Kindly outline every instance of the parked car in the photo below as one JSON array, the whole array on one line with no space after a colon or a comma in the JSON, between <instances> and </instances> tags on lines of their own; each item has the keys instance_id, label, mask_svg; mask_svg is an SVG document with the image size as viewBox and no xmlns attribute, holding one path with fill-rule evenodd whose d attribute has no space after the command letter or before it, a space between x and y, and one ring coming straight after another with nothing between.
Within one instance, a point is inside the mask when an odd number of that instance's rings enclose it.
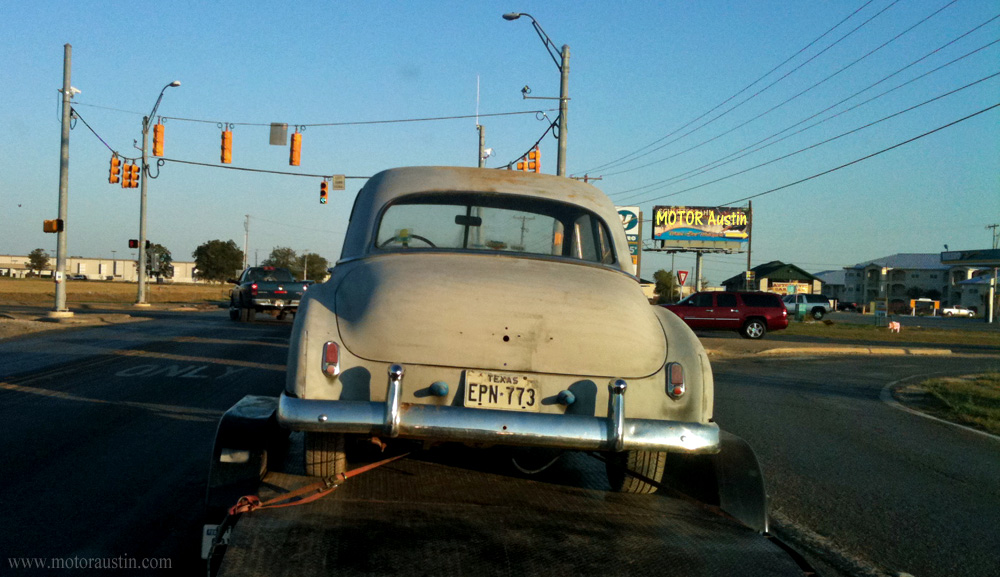
<instances>
[{"instance_id":1,"label":"parked car","mask_svg":"<svg viewBox=\"0 0 1000 577\"><path fill-rule=\"evenodd\" d=\"M855 302L838 302L836 309L837 311L850 312L856 312L861 310L861 306Z\"/></svg>"},{"instance_id":2,"label":"parked car","mask_svg":"<svg viewBox=\"0 0 1000 577\"><path fill-rule=\"evenodd\" d=\"M954 316L974 317L977 313L973 310L961 305L948 306L942 310L942 314L949 317Z\"/></svg>"},{"instance_id":3,"label":"parked car","mask_svg":"<svg viewBox=\"0 0 1000 577\"><path fill-rule=\"evenodd\" d=\"M815 320L820 320L828 313L832 310L829 297L819 294L813 294L797 293L784 296L782 300L787 310L789 315L795 315L801 310Z\"/></svg>"},{"instance_id":4,"label":"parked car","mask_svg":"<svg viewBox=\"0 0 1000 577\"><path fill-rule=\"evenodd\" d=\"M69 280L88 280L88 276L81 274L77 274L75 275L68 275L67 278Z\"/></svg>"},{"instance_id":5,"label":"parked car","mask_svg":"<svg viewBox=\"0 0 1000 577\"><path fill-rule=\"evenodd\" d=\"M508 445L542 449L603 451L611 487L624 492L653 492L656 487L625 473L628 469L655 481L663 475L667 451L685 454L718 452L719 430L713 419L713 380L708 357L695 335L673 313L649 305L633 272L629 248L613 202L593 185L557 176L474 168L412 167L384 171L371 177L355 198L340 259L326 282L312 286L303 298L291 333L285 390L279 400L278 422L288 429L304 432L306 468L309 475L329 477L346 471L351 447L402 438L436 442L459 442L473 446Z\"/></svg>"},{"instance_id":6,"label":"parked car","mask_svg":"<svg viewBox=\"0 0 1000 577\"><path fill-rule=\"evenodd\" d=\"M765 292L699 292L691 295L678 303L661 306L677 315L692 329L737 331L745 338L760 339L769 331L785 329L788 325L787 311L779 295Z\"/></svg>"}]
</instances>

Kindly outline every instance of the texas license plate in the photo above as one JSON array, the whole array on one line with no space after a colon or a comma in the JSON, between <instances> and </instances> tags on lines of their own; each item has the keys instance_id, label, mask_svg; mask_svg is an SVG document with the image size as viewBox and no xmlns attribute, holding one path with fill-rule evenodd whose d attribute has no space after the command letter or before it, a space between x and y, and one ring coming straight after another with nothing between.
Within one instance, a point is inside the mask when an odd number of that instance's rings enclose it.
<instances>
[{"instance_id":1,"label":"texas license plate","mask_svg":"<svg viewBox=\"0 0 1000 577\"><path fill-rule=\"evenodd\" d=\"M539 410L541 399L537 384L533 379L521 374L488 372L467 370L465 374L465 387L464 406L468 408L480 408L535 412Z\"/></svg>"}]
</instances>

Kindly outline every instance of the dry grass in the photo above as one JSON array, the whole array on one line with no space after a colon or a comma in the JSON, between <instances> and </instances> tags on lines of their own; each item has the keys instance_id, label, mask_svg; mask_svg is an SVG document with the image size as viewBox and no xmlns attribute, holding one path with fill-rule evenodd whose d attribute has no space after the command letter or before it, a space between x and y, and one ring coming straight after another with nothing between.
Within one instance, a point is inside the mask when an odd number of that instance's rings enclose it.
<instances>
[{"instance_id":1,"label":"dry grass","mask_svg":"<svg viewBox=\"0 0 1000 577\"><path fill-rule=\"evenodd\" d=\"M964 345L974 345L994 347L1000 350L1000 331L983 331L952 329L939 329L904 326L901 333L890 332L887 327L846 323L806 322L791 322L788 328L782 333L791 335L817 337L839 340L849 340L865 342L894 343L926 343Z\"/></svg>"},{"instance_id":2,"label":"dry grass","mask_svg":"<svg viewBox=\"0 0 1000 577\"><path fill-rule=\"evenodd\" d=\"M1000 436L1000 372L954 378L934 379L921 384L921 388L926 390L943 404L944 418L995 434Z\"/></svg>"},{"instance_id":3,"label":"dry grass","mask_svg":"<svg viewBox=\"0 0 1000 577\"><path fill-rule=\"evenodd\" d=\"M163 284L149 283L147 287L147 301L151 303L216 303L228 301L231 284ZM137 283L102 281L67 281L67 302L75 304L90 303L134 303L137 296ZM55 284L52 280L0 278L0 304L51 304L55 298Z\"/></svg>"}]
</instances>

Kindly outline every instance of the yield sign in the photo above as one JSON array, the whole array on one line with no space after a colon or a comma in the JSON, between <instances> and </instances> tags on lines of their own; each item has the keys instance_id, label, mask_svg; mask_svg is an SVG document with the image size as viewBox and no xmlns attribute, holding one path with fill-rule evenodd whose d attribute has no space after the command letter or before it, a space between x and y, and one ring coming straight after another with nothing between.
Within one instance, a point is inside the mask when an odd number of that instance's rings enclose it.
<instances>
[{"instance_id":1,"label":"yield sign","mask_svg":"<svg viewBox=\"0 0 1000 577\"><path fill-rule=\"evenodd\" d=\"M680 270L682 271L677 271L677 275L678 281L681 286L684 286L685 284L686 279L688 275L688 271Z\"/></svg>"}]
</instances>

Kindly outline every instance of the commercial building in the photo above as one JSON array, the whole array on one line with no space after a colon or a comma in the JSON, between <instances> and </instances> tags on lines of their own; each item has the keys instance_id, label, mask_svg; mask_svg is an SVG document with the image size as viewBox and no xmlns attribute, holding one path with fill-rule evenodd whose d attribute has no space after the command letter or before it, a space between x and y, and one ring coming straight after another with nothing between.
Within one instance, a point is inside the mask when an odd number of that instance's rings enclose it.
<instances>
[{"instance_id":1,"label":"commercial building","mask_svg":"<svg viewBox=\"0 0 1000 577\"><path fill-rule=\"evenodd\" d=\"M89 280L102 280L132 282L138 282L137 261L129 259L117 259L70 257L67 260L66 274L71 277L83 277ZM16 278L24 278L33 272L43 278L52 278L57 260L51 255L47 268L40 271L31 271L29 258L25 255L0 255L0 276ZM189 283L198 282L194 277L195 263L172 261L173 277L164 280L168 282ZM156 278L149 278L150 282L156 282Z\"/></svg>"}]
</instances>

